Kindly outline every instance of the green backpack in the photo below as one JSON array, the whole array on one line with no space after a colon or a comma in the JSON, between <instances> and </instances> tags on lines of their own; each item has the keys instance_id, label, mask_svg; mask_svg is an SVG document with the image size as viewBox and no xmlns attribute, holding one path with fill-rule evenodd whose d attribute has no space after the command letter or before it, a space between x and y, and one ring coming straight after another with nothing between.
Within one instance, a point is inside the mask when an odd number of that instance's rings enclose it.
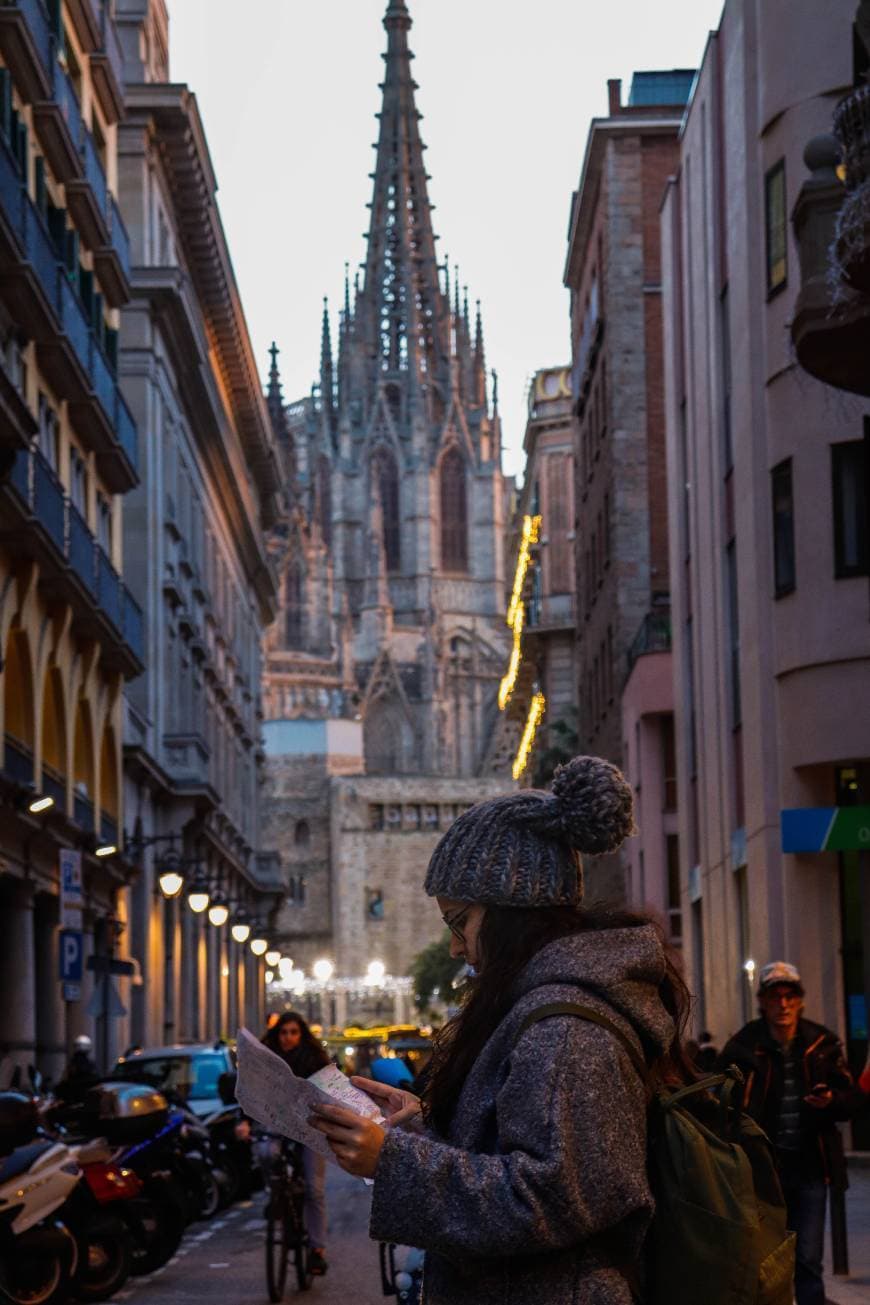
<instances>
[{"instance_id":1,"label":"green backpack","mask_svg":"<svg viewBox=\"0 0 870 1305\"><path fill-rule=\"evenodd\" d=\"M775 1305L793 1305L794 1234L787 1230L785 1206L770 1144L762 1129L741 1110L739 1070L734 1069L677 1089L659 1088L652 1092L648 1110L648 1176L657 1206L645 1244L643 1270L631 1265L626 1274L636 1297L647 1305ZM606 1028L619 1041L646 1086L649 1078L647 1067L637 1050L617 1026L593 1008L570 1003L553 1003L530 1013L520 1032L536 1022L554 1015L573 1015Z\"/></svg>"}]
</instances>

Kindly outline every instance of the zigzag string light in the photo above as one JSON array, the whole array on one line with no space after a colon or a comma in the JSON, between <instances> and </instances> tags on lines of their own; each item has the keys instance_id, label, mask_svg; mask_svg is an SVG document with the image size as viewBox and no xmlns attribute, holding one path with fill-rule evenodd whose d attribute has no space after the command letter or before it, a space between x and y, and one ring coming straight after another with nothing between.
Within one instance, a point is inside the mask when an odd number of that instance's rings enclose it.
<instances>
[{"instance_id":1,"label":"zigzag string light","mask_svg":"<svg viewBox=\"0 0 870 1305\"><path fill-rule=\"evenodd\" d=\"M540 514L534 516L524 515L520 546L511 598L506 617L506 624L513 629L520 603L526 575L531 559L531 548L538 540L542 518Z\"/></svg>"},{"instance_id":2,"label":"zigzag string light","mask_svg":"<svg viewBox=\"0 0 870 1305\"><path fill-rule=\"evenodd\" d=\"M526 768L538 725L546 709L546 700L543 692L537 692L532 698L526 723L512 768L512 775L514 780L518 780Z\"/></svg>"},{"instance_id":3,"label":"zigzag string light","mask_svg":"<svg viewBox=\"0 0 870 1305\"><path fill-rule=\"evenodd\" d=\"M524 515L521 540L511 598L507 613L506 621L513 633L513 644L508 669L500 684L498 696L498 703L500 710L504 710L509 701L518 675L521 659L521 640L525 614L525 606L522 600L522 594L526 575L531 559L530 549L538 540L542 517L538 515Z\"/></svg>"}]
</instances>

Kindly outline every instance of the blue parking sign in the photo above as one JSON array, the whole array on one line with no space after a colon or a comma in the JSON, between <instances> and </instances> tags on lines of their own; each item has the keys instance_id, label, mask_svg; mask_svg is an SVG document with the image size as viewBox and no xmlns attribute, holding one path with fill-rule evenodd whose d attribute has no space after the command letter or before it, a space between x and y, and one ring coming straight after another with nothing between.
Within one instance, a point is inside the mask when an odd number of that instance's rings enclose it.
<instances>
[{"instance_id":1,"label":"blue parking sign","mask_svg":"<svg viewBox=\"0 0 870 1305\"><path fill-rule=\"evenodd\" d=\"M83 938L81 931L62 930L59 936L60 940L60 952L59 956L60 978L63 982L78 983L82 980Z\"/></svg>"}]
</instances>

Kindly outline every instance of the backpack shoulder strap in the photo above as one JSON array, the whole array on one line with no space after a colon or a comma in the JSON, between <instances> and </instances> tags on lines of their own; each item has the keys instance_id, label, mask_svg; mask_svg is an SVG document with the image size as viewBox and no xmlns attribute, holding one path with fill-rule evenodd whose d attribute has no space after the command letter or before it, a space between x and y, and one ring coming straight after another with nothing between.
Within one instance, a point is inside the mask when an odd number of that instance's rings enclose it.
<instances>
[{"instance_id":1,"label":"backpack shoulder strap","mask_svg":"<svg viewBox=\"0 0 870 1305\"><path fill-rule=\"evenodd\" d=\"M648 1078L648 1068L642 1056L619 1027L612 1021L595 1009L578 1003L556 1002L544 1005L529 1013L524 1020L517 1035L517 1039L532 1025L547 1018L560 1015L570 1015L595 1024L605 1029L615 1037L627 1054L635 1070L646 1086Z\"/></svg>"}]
</instances>

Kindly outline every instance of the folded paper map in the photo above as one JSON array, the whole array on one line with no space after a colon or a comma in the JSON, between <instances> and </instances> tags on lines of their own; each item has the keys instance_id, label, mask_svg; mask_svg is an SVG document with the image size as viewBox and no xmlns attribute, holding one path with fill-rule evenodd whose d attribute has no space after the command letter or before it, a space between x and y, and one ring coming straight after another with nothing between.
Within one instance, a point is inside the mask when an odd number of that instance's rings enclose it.
<instances>
[{"instance_id":1,"label":"folded paper map","mask_svg":"<svg viewBox=\"0 0 870 1305\"><path fill-rule=\"evenodd\" d=\"M324 1135L310 1126L308 1120L314 1106L319 1104L342 1105L365 1117L382 1123L383 1117L374 1102L363 1092L356 1088L334 1064L326 1066L307 1079L298 1077L282 1058L263 1045L249 1030L243 1028L238 1031L237 1047L238 1069L236 1096L244 1112L268 1131L288 1137L335 1162L335 1158Z\"/></svg>"}]
</instances>

